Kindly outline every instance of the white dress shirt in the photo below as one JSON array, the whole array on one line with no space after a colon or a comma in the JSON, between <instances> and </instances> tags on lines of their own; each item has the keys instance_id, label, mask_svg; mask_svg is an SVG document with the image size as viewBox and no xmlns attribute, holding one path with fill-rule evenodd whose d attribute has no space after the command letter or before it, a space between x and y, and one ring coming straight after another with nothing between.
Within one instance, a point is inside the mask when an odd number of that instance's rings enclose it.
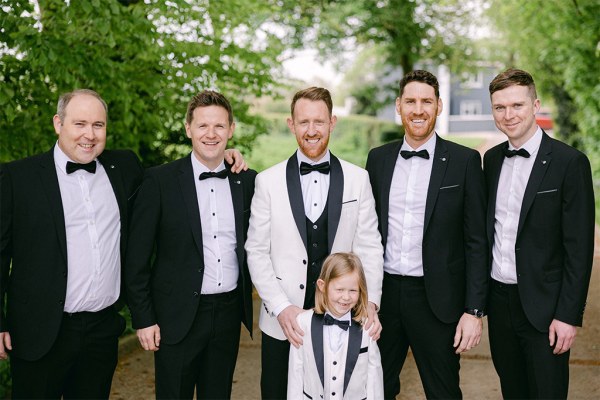
<instances>
[{"instance_id":1,"label":"white dress shirt","mask_svg":"<svg viewBox=\"0 0 600 400\"><path fill-rule=\"evenodd\" d=\"M346 343L349 335L349 330L345 330L336 325L323 325L324 333L324 342L329 344L329 348L333 354L334 353L337 352L342 344ZM327 315L328 313L331 317L340 321L349 321L350 325L356 322L351 319L351 312L347 312L346 314L339 318L335 317L332 313L326 312Z\"/></svg>"},{"instance_id":2,"label":"white dress shirt","mask_svg":"<svg viewBox=\"0 0 600 400\"><path fill-rule=\"evenodd\" d=\"M405 160L399 153L395 166L390 189L388 220L388 233L384 257L384 271L393 274L418 277L423 276L422 246L424 231L424 222L426 202L436 143L435 133L428 141L416 149L414 149L404 141L400 150L414 151L427 150L429 154L429 160L415 156Z\"/></svg>"},{"instance_id":3,"label":"white dress shirt","mask_svg":"<svg viewBox=\"0 0 600 400\"><path fill-rule=\"evenodd\" d=\"M239 275L238 261L235 250L237 246L235 226L235 219L230 185L227 177L223 179L218 178L198 179L201 173L212 171L204 165L200 163L192 153L191 157L201 221L204 263L204 269L201 294L212 294L228 292L236 288ZM226 168L222 162L213 172L218 172Z\"/></svg>"},{"instance_id":4,"label":"white dress shirt","mask_svg":"<svg viewBox=\"0 0 600 400\"><path fill-rule=\"evenodd\" d=\"M300 176L305 211L305 215L314 223L321 215L325 207L327 201L330 181L330 174L324 174L317 171L313 171L308 174ZM303 161L311 165L318 164L325 162L330 162L330 154L329 149L319 161L315 162L307 157L298 149L297 153L298 167Z\"/></svg>"},{"instance_id":5,"label":"white dress shirt","mask_svg":"<svg viewBox=\"0 0 600 400\"><path fill-rule=\"evenodd\" d=\"M496 198L495 215L492 271L491 275L494 280L509 284L517 284L515 249L517 232L524 193L542 140L542 130L538 127L536 133L521 147L529 152L530 158L525 158L517 155L511 158L506 157L503 162L499 179ZM509 142L509 151L515 149Z\"/></svg>"},{"instance_id":6,"label":"white dress shirt","mask_svg":"<svg viewBox=\"0 0 600 400\"><path fill-rule=\"evenodd\" d=\"M81 170L66 174L66 162L71 161L57 144L54 148L54 159L60 190L65 222L68 273L67 278L67 289L64 308L65 312L99 311L115 303L120 293L120 273L121 269L120 238L121 225L118 204L112 187L103 165L96 160L96 174Z\"/></svg>"}]
</instances>

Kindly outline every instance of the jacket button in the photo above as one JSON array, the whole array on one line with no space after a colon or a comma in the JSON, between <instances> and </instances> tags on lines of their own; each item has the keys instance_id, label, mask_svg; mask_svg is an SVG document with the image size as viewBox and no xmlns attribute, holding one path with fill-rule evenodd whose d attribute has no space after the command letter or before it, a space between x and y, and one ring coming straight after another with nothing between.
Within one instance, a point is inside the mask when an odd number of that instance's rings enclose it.
<instances>
[{"instance_id":1,"label":"jacket button","mask_svg":"<svg viewBox=\"0 0 600 400\"><path fill-rule=\"evenodd\" d=\"M301 284L299 285L300 289L304 289L305 285L304 287L304 284Z\"/></svg>"},{"instance_id":2,"label":"jacket button","mask_svg":"<svg viewBox=\"0 0 600 400\"><path fill-rule=\"evenodd\" d=\"M199 295L199 293L195 291L194 293L193 291L193 296L196 297L200 296Z\"/></svg>"},{"instance_id":3,"label":"jacket button","mask_svg":"<svg viewBox=\"0 0 600 400\"><path fill-rule=\"evenodd\" d=\"M59 304L62 305L64 304L64 301L63 300L59 300Z\"/></svg>"}]
</instances>

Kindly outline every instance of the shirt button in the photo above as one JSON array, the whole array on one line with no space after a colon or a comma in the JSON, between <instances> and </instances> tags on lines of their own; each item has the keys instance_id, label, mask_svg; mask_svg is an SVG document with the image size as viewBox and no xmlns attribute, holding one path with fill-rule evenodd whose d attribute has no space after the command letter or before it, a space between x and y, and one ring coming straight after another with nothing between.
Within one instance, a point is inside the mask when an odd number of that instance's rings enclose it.
<instances>
[{"instance_id":1,"label":"shirt button","mask_svg":"<svg viewBox=\"0 0 600 400\"><path fill-rule=\"evenodd\" d=\"M314 203L315 208L317 205L317 203Z\"/></svg>"},{"instance_id":2,"label":"shirt button","mask_svg":"<svg viewBox=\"0 0 600 400\"><path fill-rule=\"evenodd\" d=\"M216 239L218 237L215 235L212 237Z\"/></svg>"},{"instance_id":3,"label":"shirt button","mask_svg":"<svg viewBox=\"0 0 600 400\"><path fill-rule=\"evenodd\" d=\"M214 192L214 189L211 189L211 192Z\"/></svg>"},{"instance_id":4,"label":"shirt button","mask_svg":"<svg viewBox=\"0 0 600 400\"><path fill-rule=\"evenodd\" d=\"M215 216L215 213L212 213L213 216Z\"/></svg>"},{"instance_id":5,"label":"shirt button","mask_svg":"<svg viewBox=\"0 0 600 400\"><path fill-rule=\"evenodd\" d=\"M317 180L314 180L314 183L317 183Z\"/></svg>"},{"instance_id":6,"label":"shirt button","mask_svg":"<svg viewBox=\"0 0 600 400\"><path fill-rule=\"evenodd\" d=\"M333 365L337 365L337 361L333 361Z\"/></svg>"},{"instance_id":7,"label":"shirt button","mask_svg":"<svg viewBox=\"0 0 600 400\"><path fill-rule=\"evenodd\" d=\"M336 376L333 376L332 379L333 380L335 381L337 379Z\"/></svg>"},{"instance_id":8,"label":"shirt button","mask_svg":"<svg viewBox=\"0 0 600 400\"><path fill-rule=\"evenodd\" d=\"M220 262L222 260L219 259L216 261Z\"/></svg>"},{"instance_id":9,"label":"shirt button","mask_svg":"<svg viewBox=\"0 0 600 400\"><path fill-rule=\"evenodd\" d=\"M302 260L303 264L306 265L307 264L307 260Z\"/></svg>"},{"instance_id":10,"label":"shirt button","mask_svg":"<svg viewBox=\"0 0 600 400\"><path fill-rule=\"evenodd\" d=\"M336 394L336 392L332 392L332 396L335 396Z\"/></svg>"},{"instance_id":11,"label":"shirt button","mask_svg":"<svg viewBox=\"0 0 600 400\"><path fill-rule=\"evenodd\" d=\"M301 284L299 285L300 289L304 289L304 284Z\"/></svg>"}]
</instances>

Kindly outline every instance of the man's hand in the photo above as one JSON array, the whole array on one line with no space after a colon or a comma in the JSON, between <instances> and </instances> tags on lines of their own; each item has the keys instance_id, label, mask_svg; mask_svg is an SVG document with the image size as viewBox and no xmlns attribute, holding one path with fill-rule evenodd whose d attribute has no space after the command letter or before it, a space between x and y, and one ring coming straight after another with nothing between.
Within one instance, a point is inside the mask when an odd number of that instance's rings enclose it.
<instances>
[{"instance_id":1,"label":"man's hand","mask_svg":"<svg viewBox=\"0 0 600 400\"><path fill-rule=\"evenodd\" d=\"M282 329L286 337L291 344L297 348L298 348L303 344L302 337L304 333L298 324L296 319L297 315L305 311L303 309L293 305L290 305L280 312L277 318Z\"/></svg>"},{"instance_id":2,"label":"man's hand","mask_svg":"<svg viewBox=\"0 0 600 400\"><path fill-rule=\"evenodd\" d=\"M573 344L577 333L577 330L575 326L553 319L549 328L549 337L550 347L554 346L553 354L562 354L569 350Z\"/></svg>"},{"instance_id":3,"label":"man's hand","mask_svg":"<svg viewBox=\"0 0 600 400\"><path fill-rule=\"evenodd\" d=\"M478 318L470 314L464 313L457 325L453 346L456 348L455 354L459 354L469 350L478 345L480 342L482 331L482 318Z\"/></svg>"},{"instance_id":4,"label":"man's hand","mask_svg":"<svg viewBox=\"0 0 600 400\"><path fill-rule=\"evenodd\" d=\"M373 340L376 341L380 338L380 335L382 330L382 326L379 320L377 312L377 308L375 304L369 301L367 308L368 314L368 320L366 326L365 324L365 329Z\"/></svg>"},{"instance_id":5,"label":"man's hand","mask_svg":"<svg viewBox=\"0 0 600 400\"><path fill-rule=\"evenodd\" d=\"M248 169L248 166L245 161L240 151L236 149L226 149L224 153L224 159L228 164L232 164L231 171L235 173L239 173ZM235 165L234 163L235 160Z\"/></svg>"},{"instance_id":6,"label":"man's hand","mask_svg":"<svg viewBox=\"0 0 600 400\"><path fill-rule=\"evenodd\" d=\"M156 324L149 327L140 329L137 330L137 336L143 349L149 351L155 351L159 350L160 342L161 339L160 334L160 327Z\"/></svg>"},{"instance_id":7,"label":"man's hand","mask_svg":"<svg viewBox=\"0 0 600 400\"><path fill-rule=\"evenodd\" d=\"M8 358L7 350L12 350L11 338L9 332L0 332L0 360L4 360Z\"/></svg>"}]
</instances>

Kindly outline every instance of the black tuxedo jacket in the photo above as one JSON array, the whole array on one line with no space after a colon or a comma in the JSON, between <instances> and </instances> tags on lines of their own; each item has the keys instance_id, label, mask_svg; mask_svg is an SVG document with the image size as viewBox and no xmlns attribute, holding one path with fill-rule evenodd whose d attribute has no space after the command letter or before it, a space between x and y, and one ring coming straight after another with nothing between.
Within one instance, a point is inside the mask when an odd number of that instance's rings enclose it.
<instances>
[{"instance_id":1,"label":"black tuxedo jacket","mask_svg":"<svg viewBox=\"0 0 600 400\"><path fill-rule=\"evenodd\" d=\"M188 332L194 319L199 304L204 270L204 263L201 222L195 185L192 163L189 156L164 165L148 169L136 200L131 223L130 238L125 273L129 304L134 328L139 329L158 324L161 331L161 341L168 344L175 344L182 340ZM250 170L237 174L228 173L233 204L237 244L236 252L240 270L238 288L241 298L242 315L240 319L252 334L252 312L251 285L244 247L249 221L251 200L254 190L255 171Z\"/></svg>"},{"instance_id":2,"label":"black tuxedo jacket","mask_svg":"<svg viewBox=\"0 0 600 400\"><path fill-rule=\"evenodd\" d=\"M581 326L592 266L594 243L594 197L590 163L584 154L561 142L553 139L544 133L536 159L524 195L520 214L515 248L518 288L524 311L532 325L541 332L547 332L553 318L575 326ZM487 217L487 233L490 246L490 269L491 265L491 251L494 235L496 198L500 174L504 159L503 151L508 145L507 141L489 150L484 157L484 168L489 194L489 201Z\"/></svg>"},{"instance_id":3,"label":"black tuxedo jacket","mask_svg":"<svg viewBox=\"0 0 600 400\"><path fill-rule=\"evenodd\" d=\"M0 330L10 332L13 348L13 355L31 361L39 359L48 352L55 341L61 324L66 293L68 268L66 235L63 208L52 148L49 152L2 165L0 175L1 198L0 209L1 242L0 247L0 299L6 298L6 316L0 311ZM105 150L98 158L105 169L115 194L121 216L121 252L123 261L127 239L129 204L139 185L142 175L142 168L136 155L130 151L115 151Z\"/></svg>"},{"instance_id":4,"label":"black tuxedo jacket","mask_svg":"<svg viewBox=\"0 0 600 400\"><path fill-rule=\"evenodd\" d=\"M438 319L446 323L456 323L466 308L484 309L486 304L488 280L488 252L485 225L486 199L484 178L481 166L481 157L477 151L437 137L436 145L426 202L422 251L425 287L430 307ZM384 247L387 241L390 188L396 163L402 143L401 141L384 145L370 151L366 168L369 173L374 194L380 230Z\"/></svg>"}]
</instances>

